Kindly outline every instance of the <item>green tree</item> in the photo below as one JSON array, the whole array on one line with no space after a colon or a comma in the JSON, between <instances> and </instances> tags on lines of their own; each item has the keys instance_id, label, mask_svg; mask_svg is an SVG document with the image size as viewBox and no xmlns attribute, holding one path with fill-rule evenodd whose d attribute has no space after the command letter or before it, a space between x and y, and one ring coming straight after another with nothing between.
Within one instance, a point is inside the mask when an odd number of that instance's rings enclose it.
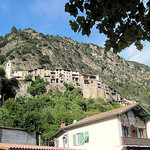
<instances>
[{"instance_id":1,"label":"green tree","mask_svg":"<svg viewBox=\"0 0 150 150\"><path fill-rule=\"evenodd\" d=\"M83 99L82 95L81 90L80 88L71 88L70 89L71 85L65 85L69 88L63 93L57 89L58 90L52 91L51 92L51 97L48 97L50 96L45 94L39 95L35 95L37 96L32 98L26 97L20 97L16 99L12 98L9 98L0 109L0 125L6 125L12 127L19 127L32 132L41 132L43 141L43 145L44 143L44 138L51 139L52 135L58 130L62 121L65 121L66 125L70 124L75 120L80 120L86 117L86 115L92 115L108 110L118 107L114 102L106 101L105 104L105 110L102 105L98 103L93 99L91 99L91 98L87 100ZM34 86L38 85L38 83L42 82L43 84L44 80L38 77L33 83L32 81L32 86ZM101 99L97 102L105 101ZM104 106L104 102L102 102L103 104Z\"/></svg>"},{"instance_id":2,"label":"green tree","mask_svg":"<svg viewBox=\"0 0 150 150\"><path fill-rule=\"evenodd\" d=\"M0 41L4 40L3 39L3 36L0 36Z\"/></svg>"},{"instance_id":3,"label":"green tree","mask_svg":"<svg viewBox=\"0 0 150 150\"><path fill-rule=\"evenodd\" d=\"M0 67L0 75L1 77L5 77L5 73L6 74L4 69Z\"/></svg>"},{"instance_id":4,"label":"green tree","mask_svg":"<svg viewBox=\"0 0 150 150\"><path fill-rule=\"evenodd\" d=\"M21 28L20 29L19 27L18 32L21 32Z\"/></svg>"},{"instance_id":5,"label":"green tree","mask_svg":"<svg viewBox=\"0 0 150 150\"><path fill-rule=\"evenodd\" d=\"M98 28L99 33L104 33L107 37L107 39L105 43L106 50L110 50L112 48L115 53L122 51L124 48L129 47L133 42L139 51L143 49L143 45L141 44L141 40L145 40L150 41L150 26L149 28L150 20L149 18L150 14L150 1L132 0L123 0L125 1L115 0L69 0L69 1L65 6L65 11L70 13L70 15L74 16L76 20L70 20L70 24L72 29L76 32L82 32L82 35L87 35L88 37L91 33L91 30L95 25L97 30Z\"/></svg>"},{"instance_id":6,"label":"green tree","mask_svg":"<svg viewBox=\"0 0 150 150\"><path fill-rule=\"evenodd\" d=\"M33 96L42 94L46 92L46 84L47 86L48 82L46 82L38 76L35 80L36 81L32 81L31 86L30 85L27 89L27 92L31 94Z\"/></svg>"},{"instance_id":7,"label":"green tree","mask_svg":"<svg viewBox=\"0 0 150 150\"><path fill-rule=\"evenodd\" d=\"M6 56L4 55L0 55L0 65L1 65L5 62L6 58Z\"/></svg>"},{"instance_id":8,"label":"green tree","mask_svg":"<svg viewBox=\"0 0 150 150\"><path fill-rule=\"evenodd\" d=\"M11 33L17 33L17 30L15 26L14 25L11 29Z\"/></svg>"},{"instance_id":9,"label":"green tree","mask_svg":"<svg viewBox=\"0 0 150 150\"><path fill-rule=\"evenodd\" d=\"M18 87L18 82L15 78L7 79L6 77L2 79L2 87L1 91L3 99L3 101L4 101L10 98L14 98L16 96L16 92L15 87Z\"/></svg>"},{"instance_id":10,"label":"green tree","mask_svg":"<svg viewBox=\"0 0 150 150\"><path fill-rule=\"evenodd\" d=\"M24 80L25 82L32 81L32 74L29 74L29 76L28 74Z\"/></svg>"}]
</instances>

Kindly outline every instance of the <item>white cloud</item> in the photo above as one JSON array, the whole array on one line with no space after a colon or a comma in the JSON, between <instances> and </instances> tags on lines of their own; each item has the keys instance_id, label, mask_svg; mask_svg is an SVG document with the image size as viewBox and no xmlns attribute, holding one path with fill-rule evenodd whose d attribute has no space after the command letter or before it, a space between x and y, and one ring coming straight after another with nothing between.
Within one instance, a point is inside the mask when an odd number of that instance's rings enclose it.
<instances>
[{"instance_id":1,"label":"white cloud","mask_svg":"<svg viewBox=\"0 0 150 150\"><path fill-rule=\"evenodd\" d=\"M59 17L63 17L65 13L64 9L65 3L68 1L66 0L41 0L43 1L39 0L33 1L36 3L32 3L32 5L30 7L31 11L37 14L38 15L45 17L45 16L50 18Z\"/></svg>"},{"instance_id":2,"label":"white cloud","mask_svg":"<svg viewBox=\"0 0 150 150\"><path fill-rule=\"evenodd\" d=\"M143 50L142 51L138 51L134 45L133 45L126 49L121 53L119 55L127 60L134 61L150 66L150 43L146 42Z\"/></svg>"},{"instance_id":3,"label":"white cloud","mask_svg":"<svg viewBox=\"0 0 150 150\"><path fill-rule=\"evenodd\" d=\"M150 49L145 49L147 50L144 50L140 52L134 56L130 57L129 61L130 60L135 61L146 65L150 66Z\"/></svg>"}]
</instances>

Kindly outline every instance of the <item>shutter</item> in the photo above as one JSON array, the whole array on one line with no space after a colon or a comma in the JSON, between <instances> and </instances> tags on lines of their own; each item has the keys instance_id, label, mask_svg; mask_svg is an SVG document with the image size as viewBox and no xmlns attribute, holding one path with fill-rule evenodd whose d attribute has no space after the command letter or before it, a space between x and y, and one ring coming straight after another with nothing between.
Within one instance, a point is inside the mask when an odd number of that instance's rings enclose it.
<instances>
[{"instance_id":1,"label":"shutter","mask_svg":"<svg viewBox=\"0 0 150 150\"><path fill-rule=\"evenodd\" d=\"M76 136L77 135L73 134L73 146L77 145L76 144Z\"/></svg>"},{"instance_id":2,"label":"shutter","mask_svg":"<svg viewBox=\"0 0 150 150\"><path fill-rule=\"evenodd\" d=\"M146 130L145 129L143 130L144 138L147 138L146 134Z\"/></svg>"},{"instance_id":3,"label":"shutter","mask_svg":"<svg viewBox=\"0 0 150 150\"><path fill-rule=\"evenodd\" d=\"M129 126L128 131L128 136L131 137L131 130Z\"/></svg>"},{"instance_id":4,"label":"shutter","mask_svg":"<svg viewBox=\"0 0 150 150\"><path fill-rule=\"evenodd\" d=\"M138 138L142 138L140 136L139 129L137 127L137 132Z\"/></svg>"},{"instance_id":5,"label":"shutter","mask_svg":"<svg viewBox=\"0 0 150 150\"><path fill-rule=\"evenodd\" d=\"M122 134L124 137L124 130L122 125Z\"/></svg>"},{"instance_id":6,"label":"shutter","mask_svg":"<svg viewBox=\"0 0 150 150\"><path fill-rule=\"evenodd\" d=\"M65 141L63 139L63 148L65 148Z\"/></svg>"},{"instance_id":7,"label":"shutter","mask_svg":"<svg viewBox=\"0 0 150 150\"><path fill-rule=\"evenodd\" d=\"M79 135L81 135L81 144L84 144L84 137L83 132Z\"/></svg>"},{"instance_id":8,"label":"shutter","mask_svg":"<svg viewBox=\"0 0 150 150\"><path fill-rule=\"evenodd\" d=\"M89 142L89 138L88 131L86 131L85 134L85 143Z\"/></svg>"}]
</instances>

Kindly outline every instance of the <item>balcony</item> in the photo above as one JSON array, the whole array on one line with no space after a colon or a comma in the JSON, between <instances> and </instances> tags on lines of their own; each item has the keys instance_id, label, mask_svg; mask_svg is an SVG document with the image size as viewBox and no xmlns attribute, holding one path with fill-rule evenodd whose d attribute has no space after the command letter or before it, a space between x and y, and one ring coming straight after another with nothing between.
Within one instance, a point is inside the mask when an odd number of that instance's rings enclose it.
<instances>
[{"instance_id":1,"label":"balcony","mask_svg":"<svg viewBox=\"0 0 150 150\"><path fill-rule=\"evenodd\" d=\"M122 145L139 145L144 146L142 145L146 146L150 146L150 139L146 138L136 138L126 137L122 137Z\"/></svg>"}]
</instances>

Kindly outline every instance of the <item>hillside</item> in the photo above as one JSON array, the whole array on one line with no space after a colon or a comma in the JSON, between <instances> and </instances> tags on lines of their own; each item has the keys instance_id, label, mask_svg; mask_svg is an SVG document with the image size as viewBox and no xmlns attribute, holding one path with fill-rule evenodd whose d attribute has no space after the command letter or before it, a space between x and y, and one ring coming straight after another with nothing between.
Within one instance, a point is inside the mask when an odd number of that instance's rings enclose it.
<instances>
[{"instance_id":1,"label":"hillside","mask_svg":"<svg viewBox=\"0 0 150 150\"><path fill-rule=\"evenodd\" d=\"M30 70L38 68L60 68L74 70L81 72L79 73L94 74L98 74L103 81L104 81L118 92L120 93L123 98L134 100L139 100L145 103L149 103L150 99L150 67L135 62L127 61L115 54L111 52L106 52L103 48L93 44L81 43L74 41L70 38L57 36L47 35L41 34L43 33L38 33L32 29L26 29L22 31L20 30L5 35L5 37L0 37L0 62L2 67L5 67L7 61L11 60L13 70Z\"/></svg>"}]
</instances>

